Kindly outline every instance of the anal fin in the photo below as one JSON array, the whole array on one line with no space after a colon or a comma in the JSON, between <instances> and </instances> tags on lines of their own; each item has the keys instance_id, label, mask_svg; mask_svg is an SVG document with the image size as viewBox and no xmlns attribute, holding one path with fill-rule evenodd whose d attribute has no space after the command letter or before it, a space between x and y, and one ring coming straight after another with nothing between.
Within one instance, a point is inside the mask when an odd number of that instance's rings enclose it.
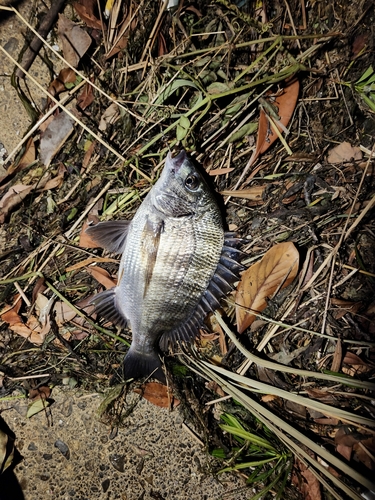
<instances>
[{"instance_id":1,"label":"anal fin","mask_svg":"<svg viewBox=\"0 0 375 500\"><path fill-rule=\"evenodd\" d=\"M117 286L108 290L101 292L96 295L91 299L90 303L94 305L96 313L110 321L114 324L124 328L126 327L128 322L126 317L122 314L118 307L116 303L116 294Z\"/></svg>"}]
</instances>

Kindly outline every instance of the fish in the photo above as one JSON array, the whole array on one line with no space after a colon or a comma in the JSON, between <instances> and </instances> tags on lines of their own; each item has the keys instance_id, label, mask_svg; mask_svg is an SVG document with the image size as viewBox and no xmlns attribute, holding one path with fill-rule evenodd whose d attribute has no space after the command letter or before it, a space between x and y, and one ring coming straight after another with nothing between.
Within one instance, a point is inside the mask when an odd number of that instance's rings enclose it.
<instances>
[{"instance_id":1,"label":"fish","mask_svg":"<svg viewBox=\"0 0 375 500\"><path fill-rule=\"evenodd\" d=\"M202 328L206 315L221 306L220 301L240 278L240 273L244 268L240 262L243 254L239 247L242 241L235 232L225 232L222 214L215 194L186 152L182 150L175 158L168 154L162 173L141 204L132 220L120 220L101 222L86 229L89 236L101 246L111 252L121 254L117 287L96 294L92 300L96 313L122 328L131 327L132 341L124 360L124 379L147 377L151 375L165 384L165 379L159 350L164 351L180 342L192 342Z\"/></svg>"}]
</instances>

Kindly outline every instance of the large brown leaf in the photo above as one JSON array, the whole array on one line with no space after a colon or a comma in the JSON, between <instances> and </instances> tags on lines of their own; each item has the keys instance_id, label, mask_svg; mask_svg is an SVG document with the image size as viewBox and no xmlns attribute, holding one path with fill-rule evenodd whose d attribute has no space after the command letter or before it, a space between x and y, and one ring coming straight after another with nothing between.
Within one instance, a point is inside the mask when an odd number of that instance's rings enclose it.
<instances>
[{"instance_id":1,"label":"large brown leaf","mask_svg":"<svg viewBox=\"0 0 375 500\"><path fill-rule=\"evenodd\" d=\"M267 299L272 297L274 293L279 287L283 288L289 285L297 275L299 263L299 255L297 250L292 242L285 242L272 247L263 257L259 262L253 265L243 273L241 281L237 287L236 298L236 309L237 329L240 334L252 324L256 317L256 313L259 313L267 307Z\"/></svg>"}]
</instances>

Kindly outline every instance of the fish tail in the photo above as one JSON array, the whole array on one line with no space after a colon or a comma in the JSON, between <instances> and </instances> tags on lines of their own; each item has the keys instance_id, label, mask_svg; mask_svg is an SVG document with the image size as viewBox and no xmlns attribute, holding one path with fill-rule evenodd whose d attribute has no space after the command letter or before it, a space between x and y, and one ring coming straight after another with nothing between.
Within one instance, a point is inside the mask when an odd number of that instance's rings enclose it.
<instances>
[{"instance_id":1,"label":"fish tail","mask_svg":"<svg viewBox=\"0 0 375 500\"><path fill-rule=\"evenodd\" d=\"M162 363L156 351L144 352L139 351L131 347L124 359L124 375L126 380L132 378L139 378L151 376L158 379L161 382L165 384L166 380L165 375L162 369Z\"/></svg>"}]
</instances>

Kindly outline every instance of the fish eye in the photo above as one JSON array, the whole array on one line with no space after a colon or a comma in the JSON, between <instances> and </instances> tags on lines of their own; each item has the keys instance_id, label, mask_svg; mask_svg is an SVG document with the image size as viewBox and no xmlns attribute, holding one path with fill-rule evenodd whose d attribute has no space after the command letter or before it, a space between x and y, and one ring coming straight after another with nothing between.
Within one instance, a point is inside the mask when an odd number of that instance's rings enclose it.
<instances>
[{"instance_id":1,"label":"fish eye","mask_svg":"<svg viewBox=\"0 0 375 500\"><path fill-rule=\"evenodd\" d=\"M199 185L199 179L197 175L192 174L188 176L187 177L185 180L185 184L186 188L193 191L197 189Z\"/></svg>"}]
</instances>

